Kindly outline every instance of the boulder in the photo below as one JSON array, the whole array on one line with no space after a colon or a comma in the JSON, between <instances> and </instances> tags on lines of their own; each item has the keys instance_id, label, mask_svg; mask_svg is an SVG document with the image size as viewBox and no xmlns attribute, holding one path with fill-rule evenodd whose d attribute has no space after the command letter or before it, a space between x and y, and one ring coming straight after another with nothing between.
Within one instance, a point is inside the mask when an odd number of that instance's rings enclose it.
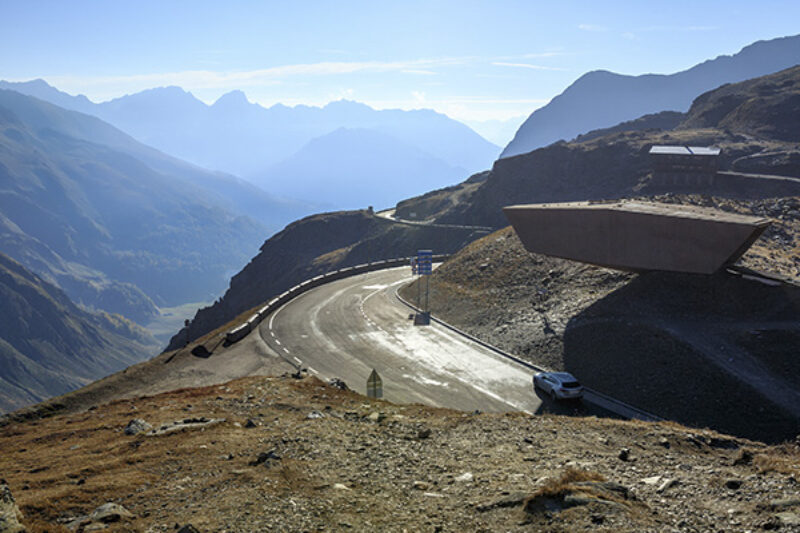
<instances>
[{"instance_id":1,"label":"boulder","mask_svg":"<svg viewBox=\"0 0 800 533\"><path fill-rule=\"evenodd\" d=\"M5 480L0 478L0 533L14 533L25 532L26 528L22 525L21 521L23 517Z\"/></svg>"},{"instance_id":2,"label":"boulder","mask_svg":"<svg viewBox=\"0 0 800 533\"><path fill-rule=\"evenodd\" d=\"M134 435L151 430L152 426L144 420L139 418L131 419L125 428L123 432L127 435Z\"/></svg>"},{"instance_id":3,"label":"boulder","mask_svg":"<svg viewBox=\"0 0 800 533\"><path fill-rule=\"evenodd\" d=\"M106 524L134 518L134 515L122 506L112 502L108 502L98 507L91 513L90 518L92 522L97 522Z\"/></svg>"}]
</instances>

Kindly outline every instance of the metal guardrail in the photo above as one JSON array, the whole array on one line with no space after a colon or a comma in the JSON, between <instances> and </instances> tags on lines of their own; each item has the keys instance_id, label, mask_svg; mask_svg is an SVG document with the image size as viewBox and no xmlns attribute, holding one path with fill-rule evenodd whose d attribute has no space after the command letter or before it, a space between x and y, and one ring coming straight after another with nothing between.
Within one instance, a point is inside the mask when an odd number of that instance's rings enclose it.
<instances>
[{"instance_id":1,"label":"metal guardrail","mask_svg":"<svg viewBox=\"0 0 800 533\"><path fill-rule=\"evenodd\" d=\"M410 265L411 256L399 258L381 260L343 268L307 279L285 291L268 302L244 322L233 328L226 333L225 340L229 345L239 341L253 331L263 319L288 302L311 289L327 283L348 277L378 270ZM448 254L433 255L434 261L442 261L448 258Z\"/></svg>"}]
</instances>

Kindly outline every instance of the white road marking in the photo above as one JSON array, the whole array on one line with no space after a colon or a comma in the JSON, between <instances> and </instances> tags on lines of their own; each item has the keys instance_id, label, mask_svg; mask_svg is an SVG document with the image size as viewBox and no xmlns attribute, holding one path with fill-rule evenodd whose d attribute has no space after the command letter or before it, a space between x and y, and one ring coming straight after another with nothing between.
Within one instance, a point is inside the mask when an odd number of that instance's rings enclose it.
<instances>
[{"instance_id":1,"label":"white road marking","mask_svg":"<svg viewBox=\"0 0 800 533\"><path fill-rule=\"evenodd\" d=\"M465 361L464 353L476 348L472 344L444 329L431 326L440 334L424 340L434 331L426 332L421 330L429 328L415 328L403 320L403 324L385 323L383 319L377 323L368 317L364 305L369 298L381 292L386 296L388 287L395 288L412 278L404 277L364 296L358 295L359 310L372 331L354 335L364 338L391 353L410 363L412 368L408 373L417 376L416 382L425 382L429 386L413 392L426 402L425 388L449 388L459 383L466 385L517 410L528 412L529 402L520 403L531 384L528 370L521 372L507 361L501 360L492 354L488 354L488 360L483 357L468 357ZM338 290L310 308L307 318L311 336L320 340L332 352L340 352L347 355L347 351L330 338L323 334L317 321L319 315L328 315L332 312L325 308L353 286L348 286ZM287 302L272 314L269 321L270 330L276 316L291 302ZM366 363L357 359L350 362L360 366ZM297 364L303 364L299 358L295 357ZM375 285L359 286L372 289ZM283 351L290 352L283 346Z\"/></svg>"},{"instance_id":2,"label":"white road marking","mask_svg":"<svg viewBox=\"0 0 800 533\"><path fill-rule=\"evenodd\" d=\"M439 381L421 376L417 376L409 374L403 374L402 377L406 379L412 380L424 385L428 385L445 387L449 387L449 383Z\"/></svg>"},{"instance_id":3,"label":"white road marking","mask_svg":"<svg viewBox=\"0 0 800 533\"><path fill-rule=\"evenodd\" d=\"M275 333L273 332L275 331L270 331L270 333L273 338L276 337Z\"/></svg>"},{"instance_id":4,"label":"white road marking","mask_svg":"<svg viewBox=\"0 0 800 533\"><path fill-rule=\"evenodd\" d=\"M281 344L281 342L276 338L275 340L276 344L280 346Z\"/></svg>"},{"instance_id":5,"label":"white road marking","mask_svg":"<svg viewBox=\"0 0 800 533\"><path fill-rule=\"evenodd\" d=\"M282 349L285 353L290 354L290 352L286 347L282 347Z\"/></svg>"},{"instance_id":6,"label":"white road marking","mask_svg":"<svg viewBox=\"0 0 800 533\"><path fill-rule=\"evenodd\" d=\"M312 372L314 374L319 374L319 372L315 369L314 368L309 366L308 369L308 371Z\"/></svg>"}]
</instances>

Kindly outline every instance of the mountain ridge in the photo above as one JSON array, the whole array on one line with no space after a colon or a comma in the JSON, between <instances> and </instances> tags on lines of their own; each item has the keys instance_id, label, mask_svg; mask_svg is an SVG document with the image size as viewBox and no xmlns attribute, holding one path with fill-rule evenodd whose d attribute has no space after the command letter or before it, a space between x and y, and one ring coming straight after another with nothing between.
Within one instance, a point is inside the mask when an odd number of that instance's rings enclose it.
<instances>
[{"instance_id":1,"label":"mountain ridge","mask_svg":"<svg viewBox=\"0 0 800 533\"><path fill-rule=\"evenodd\" d=\"M80 309L58 288L46 282L6 255L0 254L0 364L0 412L13 410L83 386L93 380L122 369L155 353L158 345L155 339L146 332L121 318L102 313L93 313Z\"/></svg>"},{"instance_id":2,"label":"mountain ridge","mask_svg":"<svg viewBox=\"0 0 800 533\"><path fill-rule=\"evenodd\" d=\"M733 55L721 55L674 74L646 74L635 76L614 73L606 70L596 70L584 74L543 107L533 112L520 127L512 141L504 149L499 158L523 154L560 140L570 140L589 131L607 127L648 114L664 111L687 111L694 98L721 85L770 74L800 63L800 35L754 42Z\"/></svg>"},{"instance_id":3,"label":"mountain ridge","mask_svg":"<svg viewBox=\"0 0 800 533\"><path fill-rule=\"evenodd\" d=\"M269 210L267 195L233 177L210 173L144 146L97 118L64 109L38 99L7 90L0 90L0 249L64 289L79 303L123 314L144 323L157 312L155 305L205 300L224 287L223 273L242 263L268 230L242 213L228 210L239 198L251 200L253 209ZM181 263L187 268L187 273L178 273Z\"/></svg>"},{"instance_id":4,"label":"mountain ridge","mask_svg":"<svg viewBox=\"0 0 800 533\"><path fill-rule=\"evenodd\" d=\"M120 129L142 142L172 155L206 168L221 170L267 187L270 168L293 156L313 139L326 135L342 127L374 130L379 134L387 134L428 153L444 162L448 167L465 168L464 175L486 169L500 152L500 147L492 144L466 125L432 110L376 110L365 104L346 100L333 101L321 107L301 105L292 107L276 104L268 108L249 101L242 91L229 91L209 106L178 86L155 88L95 104L85 98L71 96L47 85L42 79L31 82L0 82L0 87L31 94L98 117ZM310 203L319 203L320 198L305 198ZM362 176L362 182L369 182L369 176Z\"/></svg>"}]
</instances>

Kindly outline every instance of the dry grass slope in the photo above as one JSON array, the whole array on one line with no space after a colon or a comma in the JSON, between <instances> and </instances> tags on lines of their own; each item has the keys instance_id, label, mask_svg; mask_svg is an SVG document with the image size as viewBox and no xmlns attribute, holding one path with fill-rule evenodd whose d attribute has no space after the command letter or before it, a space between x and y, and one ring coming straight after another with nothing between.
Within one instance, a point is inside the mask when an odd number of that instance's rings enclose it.
<instances>
[{"instance_id":1,"label":"dry grass slope","mask_svg":"<svg viewBox=\"0 0 800 533\"><path fill-rule=\"evenodd\" d=\"M112 402L89 411L55 415L51 419L16 422L0 428L0 467L32 531L55 531L107 501L122 504L134 517L111 525L115 531L167 531L190 522L201 531L315 531L320 530L387 531L572 531L588 528L599 531L662 531L677 527L701 531L754 529L783 525L777 511L800 513L796 498L800 476L800 447L796 444L773 447L678 425L516 414L477 415L413 405L399 406L329 387L315 379L252 377L223 384ZM160 436L126 435L122 430L132 418L141 418L155 425L201 416L227 419L222 424ZM626 460L619 459L621 448L630 450ZM788 525L781 531L798 530Z\"/></svg>"}]
</instances>

